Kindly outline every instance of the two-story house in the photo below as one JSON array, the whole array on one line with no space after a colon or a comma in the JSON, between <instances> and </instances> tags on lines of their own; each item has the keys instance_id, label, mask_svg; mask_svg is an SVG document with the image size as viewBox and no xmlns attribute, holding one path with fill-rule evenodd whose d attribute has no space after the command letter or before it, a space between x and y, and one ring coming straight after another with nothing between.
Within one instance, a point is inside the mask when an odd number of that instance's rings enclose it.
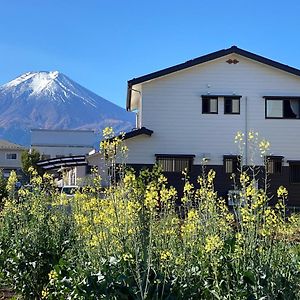
<instances>
[{"instance_id":1,"label":"two-story house","mask_svg":"<svg viewBox=\"0 0 300 300\"><path fill-rule=\"evenodd\" d=\"M201 172L202 159L206 157L208 167L217 170L215 186L220 196L225 196L233 187L230 175L236 170L236 156L240 154L234 141L237 131L247 132L253 129L270 142L271 146L269 169L271 184L271 190L275 191L280 184L286 186L289 191L289 206L300 206L300 70L291 67L233 46L228 49L222 50L128 81L127 110L137 112L137 129L126 134L125 141L129 149L128 163L137 169L157 163L162 166L172 184L179 186L182 182L181 170L188 168L193 181ZM246 165L250 163L251 158L246 145L243 161ZM258 153L255 163L261 165L261 159Z\"/></svg>"},{"instance_id":2,"label":"two-story house","mask_svg":"<svg viewBox=\"0 0 300 300\"><path fill-rule=\"evenodd\" d=\"M0 140L0 169L2 170L4 178L8 178L12 170L17 171L17 172L21 170L21 153L26 149L20 145L15 144L7 141L5 140Z\"/></svg>"}]
</instances>

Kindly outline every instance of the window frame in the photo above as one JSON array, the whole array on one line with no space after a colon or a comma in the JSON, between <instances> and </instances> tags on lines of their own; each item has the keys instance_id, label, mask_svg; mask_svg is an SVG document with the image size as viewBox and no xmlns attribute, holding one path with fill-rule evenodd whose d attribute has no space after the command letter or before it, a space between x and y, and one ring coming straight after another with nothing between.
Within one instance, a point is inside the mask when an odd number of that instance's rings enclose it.
<instances>
[{"instance_id":1,"label":"window frame","mask_svg":"<svg viewBox=\"0 0 300 300\"><path fill-rule=\"evenodd\" d=\"M239 155L223 155L223 166L226 174L235 174L239 172L241 168L241 156ZM227 169L227 161L230 160L232 161L232 172L228 172ZM236 165L234 168L234 163L236 163ZM237 170L234 170L235 169Z\"/></svg>"},{"instance_id":2,"label":"window frame","mask_svg":"<svg viewBox=\"0 0 300 300\"><path fill-rule=\"evenodd\" d=\"M270 156L266 156L266 161L265 165L267 173L271 175L282 175L283 161L284 156L280 156L268 155ZM274 172L270 172L269 170L270 166L269 168L268 164L274 162L273 171ZM280 172L276 171L276 167L275 164L280 162Z\"/></svg>"},{"instance_id":3,"label":"window frame","mask_svg":"<svg viewBox=\"0 0 300 300\"><path fill-rule=\"evenodd\" d=\"M300 120L300 96L265 96L263 97L265 100L265 119L279 119L296 120ZM297 100L299 103L299 116L298 118L288 117L284 117L284 101L286 101L287 100ZM267 114L267 105L268 101L282 101L282 117L269 117Z\"/></svg>"},{"instance_id":4,"label":"window frame","mask_svg":"<svg viewBox=\"0 0 300 300\"><path fill-rule=\"evenodd\" d=\"M6 160L17 160L18 158L18 154L14 152L7 152L5 156ZM10 155L15 155L15 158L9 158Z\"/></svg>"},{"instance_id":5,"label":"window frame","mask_svg":"<svg viewBox=\"0 0 300 300\"><path fill-rule=\"evenodd\" d=\"M179 174L183 172L185 170L176 170L175 167L175 162L178 161L183 160L187 160L188 162L188 168L187 172L190 173L193 165L195 155L181 154L155 154L156 159L156 163L157 165L162 167L163 168L159 163L159 160L173 160L173 170L171 171L167 171L163 170L164 173L175 174Z\"/></svg>"},{"instance_id":6,"label":"window frame","mask_svg":"<svg viewBox=\"0 0 300 300\"><path fill-rule=\"evenodd\" d=\"M224 96L224 114L229 115L240 115L240 98L242 97L232 96ZM238 100L238 112L232 112L232 100ZM227 100L231 100L231 112L227 112L225 111L226 105L226 101L229 101Z\"/></svg>"},{"instance_id":7,"label":"window frame","mask_svg":"<svg viewBox=\"0 0 300 300\"><path fill-rule=\"evenodd\" d=\"M88 164L87 163L85 172L87 175L91 175L92 173L92 169L95 167L93 166Z\"/></svg>"},{"instance_id":8,"label":"window frame","mask_svg":"<svg viewBox=\"0 0 300 300\"><path fill-rule=\"evenodd\" d=\"M216 96L212 96L206 95L208 96L202 96L202 114L218 114L219 99L218 98L220 97ZM217 111L215 112L211 112L210 104L210 100L216 100L217 104ZM204 110L204 103L205 101L209 101L209 106L208 104L209 110L210 111L206 112Z\"/></svg>"}]
</instances>

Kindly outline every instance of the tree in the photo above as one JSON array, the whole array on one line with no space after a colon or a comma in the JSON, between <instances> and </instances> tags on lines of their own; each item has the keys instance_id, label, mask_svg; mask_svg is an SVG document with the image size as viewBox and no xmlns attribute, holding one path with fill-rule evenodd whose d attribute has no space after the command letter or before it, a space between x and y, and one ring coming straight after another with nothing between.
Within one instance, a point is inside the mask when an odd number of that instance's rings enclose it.
<instances>
[{"instance_id":1,"label":"tree","mask_svg":"<svg viewBox=\"0 0 300 300\"><path fill-rule=\"evenodd\" d=\"M36 169L37 169L37 163L40 159L40 153L35 149L29 149L31 150L26 150L22 151L21 156L21 160L22 168L23 172L27 175L31 175L29 173L29 168L32 167Z\"/></svg>"}]
</instances>

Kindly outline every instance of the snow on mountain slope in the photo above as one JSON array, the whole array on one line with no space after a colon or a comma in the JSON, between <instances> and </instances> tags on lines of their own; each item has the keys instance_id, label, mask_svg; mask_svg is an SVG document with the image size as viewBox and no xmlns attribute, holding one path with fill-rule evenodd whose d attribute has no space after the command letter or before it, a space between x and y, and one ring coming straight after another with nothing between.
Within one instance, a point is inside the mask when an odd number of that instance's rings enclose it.
<instances>
[{"instance_id":1,"label":"snow on mountain slope","mask_svg":"<svg viewBox=\"0 0 300 300\"><path fill-rule=\"evenodd\" d=\"M100 132L105 126L113 126L117 132L129 130L134 127L134 116L133 114L86 89L63 74L56 71L50 72L43 71L41 72L28 72L0 87L0 137L20 144L29 145L30 128L61 129L92 129Z\"/></svg>"}]
</instances>

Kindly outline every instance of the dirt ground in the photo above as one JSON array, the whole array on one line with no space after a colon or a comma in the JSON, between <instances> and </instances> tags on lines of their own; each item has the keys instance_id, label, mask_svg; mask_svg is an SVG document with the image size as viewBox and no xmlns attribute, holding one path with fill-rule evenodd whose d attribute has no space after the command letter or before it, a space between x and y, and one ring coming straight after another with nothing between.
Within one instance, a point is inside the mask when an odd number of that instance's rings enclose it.
<instances>
[{"instance_id":1,"label":"dirt ground","mask_svg":"<svg viewBox=\"0 0 300 300\"><path fill-rule=\"evenodd\" d=\"M14 293L10 290L5 288L1 288L0 291L0 300L4 300L11 299L14 295Z\"/></svg>"}]
</instances>

